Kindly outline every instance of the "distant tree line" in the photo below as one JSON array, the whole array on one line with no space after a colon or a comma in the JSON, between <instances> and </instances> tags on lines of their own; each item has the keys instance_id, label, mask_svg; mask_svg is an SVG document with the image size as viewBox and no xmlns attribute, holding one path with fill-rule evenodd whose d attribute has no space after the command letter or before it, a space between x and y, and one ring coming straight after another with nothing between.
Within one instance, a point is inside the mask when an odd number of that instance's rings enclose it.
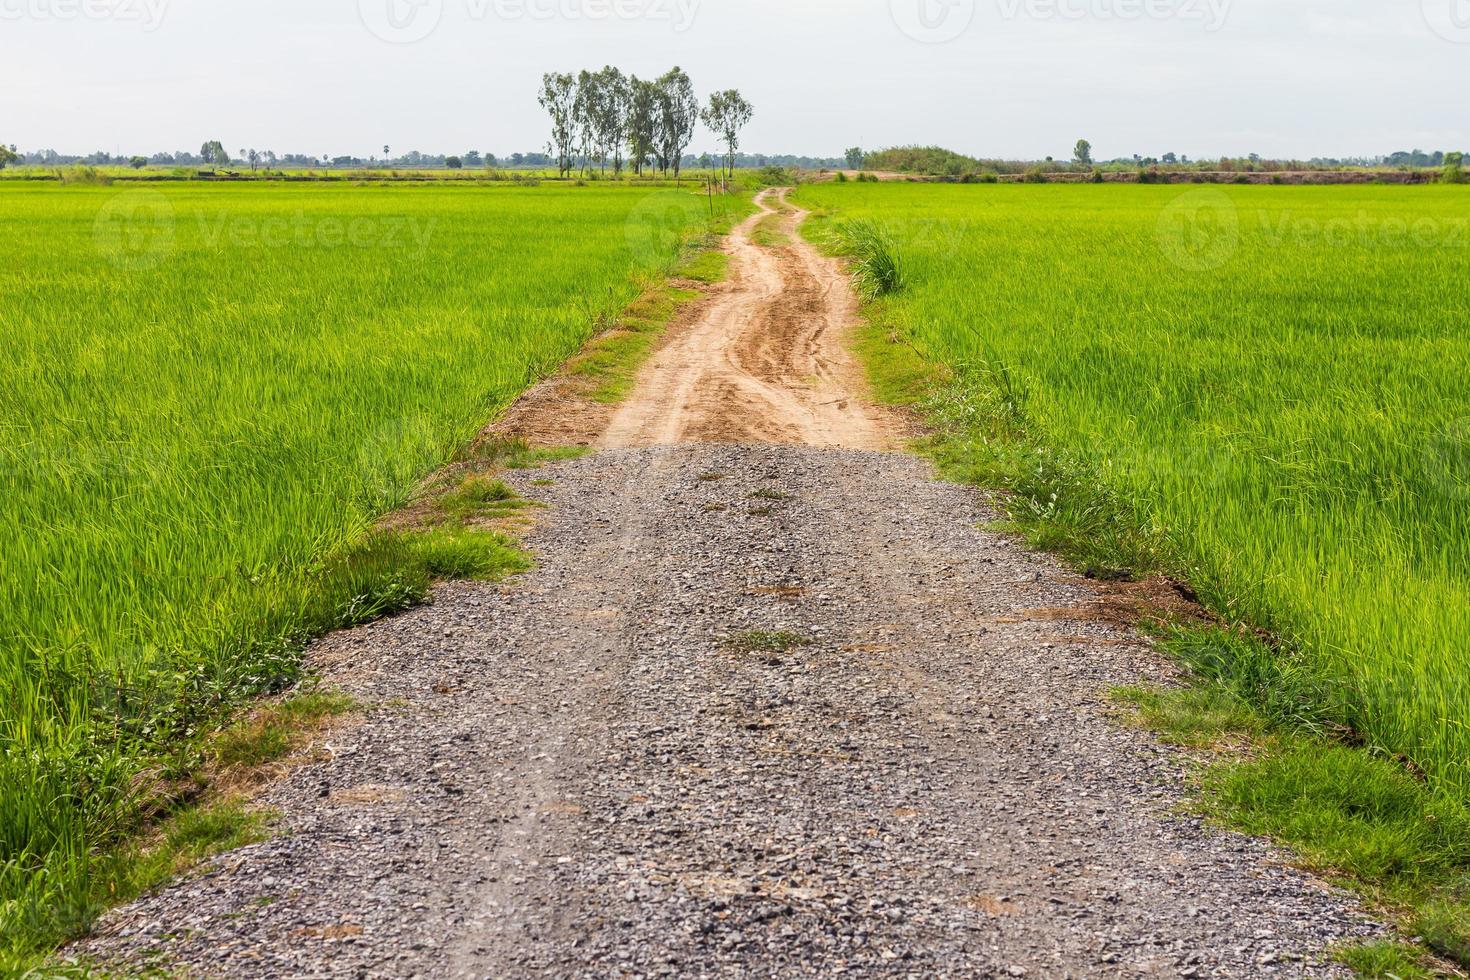
<instances>
[{"instance_id":1,"label":"distant tree line","mask_svg":"<svg viewBox=\"0 0 1470 980\"><path fill-rule=\"evenodd\" d=\"M611 164L614 176L621 176L625 164L638 176L651 167L678 180L691 158L686 152L701 121L723 142L722 171L728 177L738 165L740 134L752 118L754 109L738 90L731 89L715 93L702 105L687 73L677 66L658 78L647 81L608 65L598 72L545 73L537 100L550 117L551 133L548 149L562 177L579 167L584 173L598 168L604 175Z\"/></svg>"},{"instance_id":2,"label":"distant tree line","mask_svg":"<svg viewBox=\"0 0 1470 980\"><path fill-rule=\"evenodd\" d=\"M289 169L461 169L547 169L558 165L555 157L543 151L517 152L499 155L486 151L468 151L458 154L429 154L413 151L396 156L326 156L258 151L256 155L258 166L266 170ZM66 155L53 150L22 152L15 146L0 146L0 165L72 166L191 167L248 165L252 151L244 150L238 158L226 153L218 162L194 151L163 152L146 155L114 154L102 151L86 155ZM769 167L816 169L834 169L844 166L844 158L783 154L757 154L738 152L733 157L734 169L757 169ZM722 158L728 167L731 158L724 154L686 152L681 162L682 169L711 168Z\"/></svg>"},{"instance_id":3,"label":"distant tree line","mask_svg":"<svg viewBox=\"0 0 1470 980\"><path fill-rule=\"evenodd\" d=\"M1319 157L1308 160L1273 160L1254 153L1239 157L1192 160L1186 155L1168 152L1156 157L1139 155L1094 161L1092 144L1084 138L1075 143L1070 160L1056 160L1049 156L1043 161L991 159L972 157L938 146L895 147L869 153L855 147L847 152L847 168L953 177L991 173L1004 174L1083 172L1096 169L1108 171L1158 169L1235 173L1264 173L1383 167L1425 169L1443 169L1449 180L1459 173L1464 155L1452 152L1401 151L1377 157L1336 159Z\"/></svg>"}]
</instances>

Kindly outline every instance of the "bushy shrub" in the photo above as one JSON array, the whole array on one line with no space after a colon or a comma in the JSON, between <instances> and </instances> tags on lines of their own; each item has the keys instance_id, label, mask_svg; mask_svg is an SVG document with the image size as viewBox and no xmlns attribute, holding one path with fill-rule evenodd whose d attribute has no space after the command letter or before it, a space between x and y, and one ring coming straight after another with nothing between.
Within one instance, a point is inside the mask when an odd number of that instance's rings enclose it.
<instances>
[{"instance_id":1,"label":"bushy shrub","mask_svg":"<svg viewBox=\"0 0 1470 980\"><path fill-rule=\"evenodd\" d=\"M1466 179L1463 169L1463 152L1452 152L1445 155L1441 177L1441 182L1449 184L1457 184L1464 183Z\"/></svg>"}]
</instances>

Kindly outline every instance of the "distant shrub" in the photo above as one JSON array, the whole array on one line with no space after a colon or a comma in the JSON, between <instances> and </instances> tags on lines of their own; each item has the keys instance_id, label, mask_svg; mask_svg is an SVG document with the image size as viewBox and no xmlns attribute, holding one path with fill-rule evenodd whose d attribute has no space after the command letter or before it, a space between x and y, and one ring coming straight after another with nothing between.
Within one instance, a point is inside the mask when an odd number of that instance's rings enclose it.
<instances>
[{"instance_id":1,"label":"distant shrub","mask_svg":"<svg viewBox=\"0 0 1470 980\"><path fill-rule=\"evenodd\" d=\"M756 178L759 184L765 186L788 186L798 182L791 170L778 166L767 166L757 171Z\"/></svg>"},{"instance_id":2,"label":"distant shrub","mask_svg":"<svg viewBox=\"0 0 1470 980\"><path fill-rule=\"evenodd\" d=\"M111 178L95 167L78 165L59 169L55 172L59 181L65 184L83 184L106 185L112 182Z\"/></svg>"},{"instance_id":3,"label":"distant shrub","mask_svg":"<svg viewBox=\"0 0 1470 980\"><path fill-rule=\"evenodd\" d=\"M837 171L835 178L835 182L840 183L844 183L848 182L848 178L845 172L841 171Z\"/></svg>"},{"instance_id":4,"label":"distant shrub","mask_svg":"<svg viewBox=\"0 0 1470 980\"><path fill-rule=\"evenodd\" d=\"M1102 172L1097 170L1093 170L1090 177L1090 182L1096 184L1104 183L1104 178Z\"/></svg>"},{"instance_id":5,"label":"distant shrub","mask_svg":"<svg viewBox=\"0 0 1470 980\"><path fill-rule=\"evenodd\" d=\"M885 149L866 155L864 163L875 170L922 174L936 176L959 177L968 172L977 172L980 168L980 161L944 148L935 146L924 147L910 146Z\"/></svg>"},{"instance_id":6,"label":"distant shrub","mask_svg":"<svg viewBox=\"0 0 1470 980\"><path fill-rule=\"evenodd\" d=\"M1459 184L1467 181L1463 168L1463 152L1454 152L1445 154L1442 172L1440 178L1441 182L1449 184Z\"/></svg>"}]
</instances>

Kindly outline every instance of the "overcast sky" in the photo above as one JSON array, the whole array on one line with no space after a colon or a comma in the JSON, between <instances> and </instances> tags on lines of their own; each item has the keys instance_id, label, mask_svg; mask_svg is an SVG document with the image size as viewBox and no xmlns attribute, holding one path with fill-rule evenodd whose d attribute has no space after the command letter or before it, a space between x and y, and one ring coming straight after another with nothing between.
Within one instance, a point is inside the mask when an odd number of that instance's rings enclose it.
<instances>
[{"instance_id":1,"label":"overcast sky","mask_svg":"<svg viewBox=\"0 0 1470 980\"><path fill-rule=\"evenodd\" d=\"M611 64L651 77L677 62L702 91L738 86L758 108L743 145L753 152L839 155L845 147L934 142L983 157L1067 157L1077 137L1091 138L1098 158L1173 151L1199 157L1255 152L1276 157L1371 155L1399 149L1470 149L1470 0L0 0L0 140L28 149L53 148L66 153L196 150L202 142L312 154L380 154L384 143L399 152L526 151L544 147L547 129L534 99L541 73ZM704 133L692 150L715 147Z\"/></svg>"}]
</instances>

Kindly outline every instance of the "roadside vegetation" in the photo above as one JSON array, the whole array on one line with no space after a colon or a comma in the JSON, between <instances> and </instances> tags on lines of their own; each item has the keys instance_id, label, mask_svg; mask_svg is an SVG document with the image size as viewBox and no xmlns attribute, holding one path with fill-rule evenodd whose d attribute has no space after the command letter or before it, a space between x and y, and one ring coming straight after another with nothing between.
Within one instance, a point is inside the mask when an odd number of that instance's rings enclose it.
<instances>
[{"instance_id":1,"label":"roadside vegetation","mask_svg":"<svg viewBox=\"0 0 1470 980\"><path fill-rule=\"evenodd\" d=\"M928 447L948 475L1003 490L1013 524L1033 545L1058 551L1095 576L1126 580L1160 572L1190 584L1220 627L1170 636L1169 645L1194 671L1202 687L1155 702L1146 714L1250 742L1253 762L1220 761L1203 780L1205 805L1229 824L1289 841L1314 866L1339 873L1394 910L1434 953L1466 962L1470 915L1470 679L1463 656L1470 639L1470 422L1470 343L1463 289L1470 197L1458 188L1238 188L1197 191L1147 187L1057 188L828 184L802 188L801 201L829 213L808 234L857 256L858 268L896 265L892 288L869 288L871 328L864 345L880 391L923 412L937 435Z\"/></svg>"},{"instance_id":2,"label":"roadside vegetation","mask_svg":"<svg viewBox=\"0 0 1470 980\"><path fill-rule=\"evenodd\" d=\"M300 678L299 653L308 638L418 603L437 578L503 576L525 562L495 523L519 506L490 481L467 483L416 527L378 526L379 517L410 502L425 475L458 457L488 419L675 271L695 238L745 212L745 199L618 187L352 187L176 184L121 192L103 185L8 183L0 187L6 256L0 299L7 316L0 410L0 545L8 569L0 589L0 969L84 927L99 906L98 888L137 833L167 815L205 737L249 698L286 689Z\"/></svg>"}]
</instances>

